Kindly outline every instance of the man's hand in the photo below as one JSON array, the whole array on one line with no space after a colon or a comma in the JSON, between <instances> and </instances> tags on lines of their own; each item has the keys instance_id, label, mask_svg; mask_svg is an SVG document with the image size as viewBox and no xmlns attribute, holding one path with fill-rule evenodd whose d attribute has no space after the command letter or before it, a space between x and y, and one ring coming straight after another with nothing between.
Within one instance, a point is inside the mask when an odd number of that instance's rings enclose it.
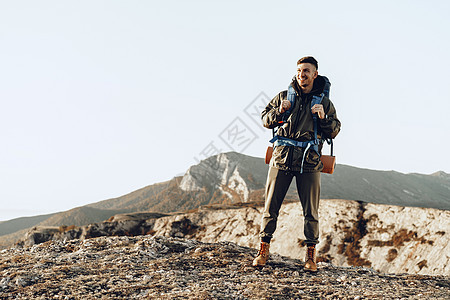
<instances>
[{"instance_id":1,"label":"man's hand","mask_svg":"<svg viewBox=\"0 0 450 300\"><path fill-rule=\"evenodd\" d=\"M279 111L281 114L288 110L291 106L291 104L289 100L282 100L281 105L279 108Z\"/></svg>"},{"instance_id":2,"label":"man's hand","mask_svg":"<svg viewBox=\"0 0 450 300\"><path fill-rule=\"evenodd\" d=\"M323 107L323 105L321 104L315 104L312 108L311 110L313 114L316 113L317 113L320 119L324 119L325 117L325 113Z\"/></svg>"}]
</instances>

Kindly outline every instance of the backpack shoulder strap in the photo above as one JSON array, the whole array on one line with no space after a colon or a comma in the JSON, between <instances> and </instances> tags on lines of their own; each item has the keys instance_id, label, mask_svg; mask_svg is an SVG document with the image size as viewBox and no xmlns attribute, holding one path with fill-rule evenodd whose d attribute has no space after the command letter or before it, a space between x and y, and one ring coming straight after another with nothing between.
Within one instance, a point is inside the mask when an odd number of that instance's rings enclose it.
<instances>
[{"instance_id":1,"label":"backpack shoulder strap","mask_svg":"<svg viewBox=\"0 0 450 300\"><path fill-rule=\"evenodd\" d=\"M325 96L329 97L331 84L329 80L326 76L321 76L322 78L325 82L324 86L323 91L320 95L321 96L313 96L312 99L311 104L311 108L316 104L321 104L322 101L324 97ZM317 140L317 114L313 114L314 130L314 139Z\"/></svg>"},{"instance_id":2,"label":"backpack shoulder strap","mask_svg":"<svg viewBox=\"0 0 450 300\"><path fill-rule=\"evenodd\" d=\"M311 108L315 105L321 103L324 96L324 93L323 93L319 96L313 96L311 102ZM317 140L317 130L318 132L317 125L317 114L312 114L313 116L314 135L314 140Z\"/></svg>"},{"instance_id":3,"label":"backpack shoulder strap","mask_svg":"<svg viewBox=\"0 0 450 300\"><path fill-rule=\"evenodd\" d=\"M325 83L324 87L323 92L324 95L329 98L330 94L331 83L327 77L325 76L320 76L324 79Z\"/></svg>"},{"instance_id":4,"label":"backpack shoulder strap","mask_svg":"<svg viewBox=\"0 0 450 300\"><path fill-rule=\"evenodd\" d=\"M287 100L290 101L291 106L290 107L286 112L284 112L282 120L285 122L287 120L291 113L293 109L295 102L296 92L292 85L289 85L287 92Z\"/></svg>"}]
</instances>

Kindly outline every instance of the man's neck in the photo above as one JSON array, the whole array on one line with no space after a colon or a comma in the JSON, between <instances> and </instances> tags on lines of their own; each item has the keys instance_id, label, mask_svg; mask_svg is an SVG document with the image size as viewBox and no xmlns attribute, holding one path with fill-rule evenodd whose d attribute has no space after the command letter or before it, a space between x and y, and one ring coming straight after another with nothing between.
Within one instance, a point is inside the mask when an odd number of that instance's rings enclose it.
<instances>
[{"instance_id":1,"label":"man's neck","mask_svg":"<svg viewBox=\"0 0 450 300\"><path fill-rule=\"evenodd\" d=\"M300 88L303 94L309 94L312 90L312 84L311 86L303 87L300 86Z\"/></svg>"}]
</instances>

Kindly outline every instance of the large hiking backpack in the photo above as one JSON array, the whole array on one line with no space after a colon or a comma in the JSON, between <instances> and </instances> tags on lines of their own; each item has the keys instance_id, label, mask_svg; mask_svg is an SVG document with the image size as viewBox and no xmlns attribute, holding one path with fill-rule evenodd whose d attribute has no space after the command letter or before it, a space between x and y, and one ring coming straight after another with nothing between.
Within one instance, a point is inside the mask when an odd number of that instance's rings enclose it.
<instances>
[{"instance_id":1,"label":"large hiking backpack","mask_svg":"<svg viewBox=\"0 0 450 300\"><path fill-rule=\"evenodd\" d=\"M331 174L334 172L335 162L335 156L333 156L333 143L332 139L317 139L317 115L313 113L314 131L314 139L310 141L302 142L297 141L283 137L277 136L275 128L272 131L273 137L269 142L273 144L267 148L265 159L266 164L269 164L272 156L274 147L283 145L284 146L295 146L305 148L304 154L302 160L300 173L303 172L303 166L304 158L307 152L311 148L319 154L318 146L321 140L326 142L331 145L331 155L321 155L320 158L324 166L322 172ZM283 114L282 120L277 127L277 128L286 122L294 106L296 93L292 85L289 85L287 93L287 98L291 103L290 108L285 112ZM321 76L325 80L325 85L322 93L318 96L313 96L311 103L311 107L322 102L323 97L325 96L329 97L331 84L327 77Z\"/></svg>"}]
</instances>

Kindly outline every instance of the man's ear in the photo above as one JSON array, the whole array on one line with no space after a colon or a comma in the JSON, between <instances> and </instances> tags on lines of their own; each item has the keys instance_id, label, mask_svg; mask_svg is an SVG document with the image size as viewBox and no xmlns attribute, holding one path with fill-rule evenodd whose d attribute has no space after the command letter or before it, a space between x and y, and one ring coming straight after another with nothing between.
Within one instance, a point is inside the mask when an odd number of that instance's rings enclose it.
<instances>
[{"instance_id":1,"label":"man's ear","mask_svg":"<svg viewBox=\"0 0 450 300\"><path fill-rule=\"evenodd\" d=\"M318 75L318 71L316 70L314 74L314 79L316 79Z\"/></svg>"}]
</instances>

